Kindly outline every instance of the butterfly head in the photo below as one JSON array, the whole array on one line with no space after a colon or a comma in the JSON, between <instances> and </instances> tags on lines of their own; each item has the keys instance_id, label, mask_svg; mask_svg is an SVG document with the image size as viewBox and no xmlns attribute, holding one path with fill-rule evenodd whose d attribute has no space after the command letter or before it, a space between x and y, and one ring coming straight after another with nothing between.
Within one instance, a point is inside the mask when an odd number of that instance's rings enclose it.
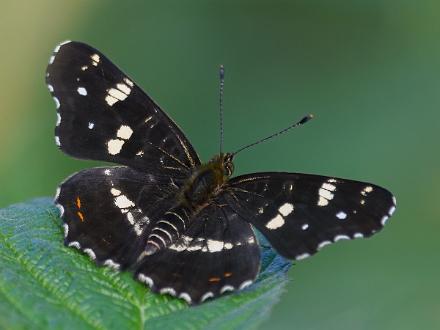
<instances>
[{"instance_id":1,"label":"butterfly head","mask_svg":"<svg viewBox=\"0 0 440 330\"><path fill-rule=\"evenodd\" d=\"M234 155L231 153L227 153L225 154L221 154L222 159L222 163L224 171L224 175L228 177L229 177L233 174L234 168L233 159Z\"/></svg>"},{"instance_id":2,"label":"butterfly head","mask_svg":"<svg viewBox=\"0 0 440 330\"><path fill-rule=\"evenodd\" d=\"M223 179L219 180L222 181L222 182L233 174L234 169L233 158L234 155L231 153L221 153L210 160L211 167L219 174L217 175L223 176Z\"/></svg>"}]
</instances>

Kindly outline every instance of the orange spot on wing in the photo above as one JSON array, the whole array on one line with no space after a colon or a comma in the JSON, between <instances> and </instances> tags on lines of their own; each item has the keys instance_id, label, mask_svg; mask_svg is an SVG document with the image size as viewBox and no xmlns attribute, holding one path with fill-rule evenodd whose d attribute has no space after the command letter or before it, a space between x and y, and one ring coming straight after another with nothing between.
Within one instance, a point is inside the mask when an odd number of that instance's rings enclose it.
<instances>
[{"instance_id":1,"label":"orange spot on wing","mask_svg":"<svg viewBox=\"0 0 440 330\"><path fill-rule=\"evenodd\" d=\"M229 277L233 274L230 272L225 272L224 275L224 277Z\"/></svg>"},{"instance_id":2,"label":"orange spot on wing","mask_svg":"<svg viewBox=\"0 0 440 330\"><path fill-rule=\"evenodd\" d=\"M207 281L212 282L219 282L221 279L218 277L212 277Z\"/></svg>"},{"instance_id":3,"label":"orange spot on wing","mask_svg":"<svg viewBox=\"0 0 440 330\"><path fill-rule=\"evenodd\" d=\"M82 223L84 220L84 214L83 216L82 212L78 211L77 214L81 221Z\"/></svg>"},{"instance_id":4,"label":"orange spot on wing","mask_svg":"<svg viewBox=\"0 0 440 330\"><path fill-rule=\"evenodd\" d=\"M79 195L76 199L76 204L78 208L81 208L81 201L79 197Z\"/></svg>"}]
</instances>

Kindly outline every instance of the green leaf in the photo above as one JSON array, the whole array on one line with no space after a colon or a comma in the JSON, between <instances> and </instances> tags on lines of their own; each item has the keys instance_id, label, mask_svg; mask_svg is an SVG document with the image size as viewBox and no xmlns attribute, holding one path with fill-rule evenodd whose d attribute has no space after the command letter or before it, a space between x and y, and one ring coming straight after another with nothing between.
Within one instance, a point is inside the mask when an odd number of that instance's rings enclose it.
<instances>
[{"instance_id":1,"label":"green leaf","mask_svg":"<svg viewBox=\"0 0 440 330\"><path fill-rule=\"evenodd\" d=\"M60 219L57 210L49 198L41 198L0 210L0 329L52 328L87 329L167 329L171 328L188 329L256 328L267 315L277 301L287 281L286 271L291 264L279 256L259 237L265 247L262 247L262 269L257 281L252 285L239 293L231 294L195 307L188 307L183 301L166 296L151 293L147 287L133 279L131 274L126 272L118 273L106 268L98 267L84 255L73 249L63 246L63 233Z\"/></svg>"}]
</instances>

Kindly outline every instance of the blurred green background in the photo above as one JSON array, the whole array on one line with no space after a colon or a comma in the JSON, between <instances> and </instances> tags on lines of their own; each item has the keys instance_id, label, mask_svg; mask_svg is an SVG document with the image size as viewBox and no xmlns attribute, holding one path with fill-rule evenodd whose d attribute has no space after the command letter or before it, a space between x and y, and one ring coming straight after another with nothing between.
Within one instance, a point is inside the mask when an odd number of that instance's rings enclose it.
<instances>
[{"instance_id":1,"label":"blurred green background","mask_svg":"<svg viewBox=\"0 0 440 330\"><path fill-rule=\"evenodd\" d=\"M153 97L185 131L203 159L207 161L218 149L218 64L226 65L225 116L225 149L232 150L283 127L307 113L315 113L316 119L305 126L241 154L235 161L237 174L254 171L277 170L323 174L373 182L389 189L397 196L398 206L396 213L382 233L368 240L345 241L324 249L321 253L294 266L288 274L292 280L278 305L262 328L279 329L440 329L439 251L440 213L440 160L438 142L440 115L440 1L324 1L130 1L39 1L31 2L3 0L0 15L2 42L0 57L0 158L0 207L38 196L53 195L58 183L73 172L98 163L74 160L58 150L54 144L55 106L44 84L45 67L56 43L68 39L86 41L106 54Z\"/></svg>"}]
</instances>

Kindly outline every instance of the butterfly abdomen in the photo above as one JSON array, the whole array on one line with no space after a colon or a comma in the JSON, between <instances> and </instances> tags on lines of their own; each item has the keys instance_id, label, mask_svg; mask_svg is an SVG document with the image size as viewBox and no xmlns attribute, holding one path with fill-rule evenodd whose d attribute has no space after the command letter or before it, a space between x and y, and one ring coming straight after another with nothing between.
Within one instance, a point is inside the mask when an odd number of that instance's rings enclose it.
<instances>
[{"instance_id":1,"label":"butterfly abdomen","mask_svg":"<svg viewBox=\"0 0 440 330\"><path fill-rule=\"evenodd\" d=\"M152 254L161 249L170 245L174 242L185 232L188 227L191 216L191 212L187 207L180 205L164 213L162 217L157 221L155 226L151 231L147 239L147 244L145 250L147 255Z\"/></svg>"}]
</instances>

